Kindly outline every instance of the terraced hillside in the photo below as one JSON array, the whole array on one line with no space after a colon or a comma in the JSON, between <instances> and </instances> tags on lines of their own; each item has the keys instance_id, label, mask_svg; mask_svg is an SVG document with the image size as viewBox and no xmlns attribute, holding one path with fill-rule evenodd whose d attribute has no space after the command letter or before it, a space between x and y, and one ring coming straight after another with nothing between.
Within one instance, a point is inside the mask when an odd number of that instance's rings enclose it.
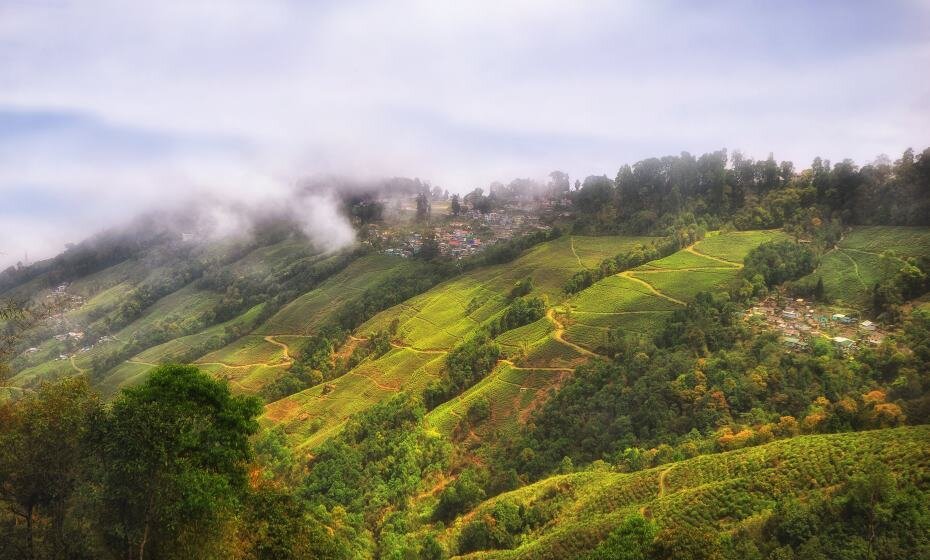
<instances>
[{"instance_id":1,"label":"terraced hillside","mask_svg":"<svg viewBox=\"0 0 930 560\"><path fill-rule=\"evenodd\" d=\"M650 243L655 238L567 236L529 249L513 262L474 270L444 283L399 305L378 314L357 329L354 335L362 339L375 331L387 331L395 324L394 349L376 360L365 362L342 377L268 405L265 416L266 422L283 425L295 442L310 448L323 441L344 423L349 414L366 408L400 390L419 392L440 373L443 356L456 344L503 311L507 303L507 296L516 283L528 277L535 283L531 296L541 296L551 302L558 302L565 298L562 287L571 275L586 267L595 267L601 260L629 250L638 244ZM585 355L557 342L558 352L549 361L567 360L578 364Z\"/></svg>"},{"instance_id":2,"label":"terraced hillside","mask_svg":"<svg viewBox=\"0 0 930 560\"><path fill-rule=\"evenodd\" d=\"M230 382L236 390L254 394L283 374L290 366L301 340L327 322L338 310L366 287L406 267L409 263L402 258L379 255L369 255L354 261L343 270L312 290L299 296L261 324L256 325L248 319L259 312L261 308L254 308L246 314L224 325L216 325L189 337L184 337L147 350L131 358L113 373L118 375L127 370L132 372L134 380L154 365L179 359L188 345L211 337L237 324L248 324L256 328L243 329L251 333L205 355L186 356L187 360L193 361L207 371Z\"/></svg>"},{"instance_id":3,"label":"terraced hillside","mask_svg":"<svg viewBox=\"0 0 930 560\"><path fill-rule=\"evenodd\" d=\"M204 348L215 348L235 333L254 329L262 311L262 305L256 305L231 318L221 318L228 293L213 287L206 277L226 279L226 283L260 284L288 269L325 263L330 257L320 254L303 240L288 240L250 249L221 243L191 246L181 245L160 246L64 284L64 292L52 291L57 280L45 274L2 294L0 298L31 297L35 300L56 302L64 298L64 311L49 322L27 333L25 343L33 346L33 350L21 354L13 361L14 375L10 381L17 386L31 386L43 380L75 373L90 373L97 388L105 393L112 393L128 382L139 379L153 364L171 361L192 361L202 354Z\"/></svg>"},{"instance_id":4,"label":"terraced hillside","mask_svg":"<svg viewBox=\"0 0 930 560\"><path fill-rule=\"evenodd\" d=\"M543 512L535 527L515 535L517 545L511 550L479 551L457 557L479 559L559 559L576 558L591 550L628 516L638 513L654 520L662 528L691 528L725 534L748 523L757 523L770 514L776 502L793 495L803 499L829 491L864 470L871 461L878 460L898 477L914 484L926 494L930 489L930 426L920 426L863 432L798 437L751 448L694 458L630 474L592 471L552 477L484 502L447 529L443 536L449 549L455 551L466 525L493 518L494 508L503 503L515 504L522 511Z\"/></svg>"},{"instance_id":5,"label":"terraced hillside","mask_svg":"<svg viewBox=\"0 0 930 560\"><path fill-rule=\"evenodd\" d=\"M265 423L282 425L296 444L311 449L332 435L351 413L360 411L400 390L419 392L440 375L445 353L502 312L507 302L506 296L515 283L529 276L534 282L533 295L544 297L550 308L545 318L502 334L496 339L507 356L492 372L462 394L428 413L427 420L438 431L449 436L474 402L486 398L491 405L490 427L499 428L525 416L580 363L596 356L608 330L617 327L646 333L654 329L673 311L683 305L699 291L728 283L737 275L742 257L752 248L765 241L783 238L781 231L727 233L712 237L668 257L605 279L571 297L562 291L567 280L576 272L652 239L616 237L567 237L535 247L514 262L473 271L376 315L353 333L358 340L374 332L395 329L392 351L377 360L367 361L343 377L267 405ZM702 275L697 282L690 278L692 274Z\"/></svg>"},{"instance_id":6,"label":"terraced hillside","mask_svg":"<svg viewBox=\"0 0 930 560\"><path fill-rule=\"evenodd\" d=\"M428 419L437 429L448 435L466 414L470 406L480 399L486 399L492 404L490 428L499 429L510 420L526 418L530 410L543 399L547 391L554 387L578 365L588 359L597 356L610 328L646 334L654 331L674 310L683 305L699 291L724 286L733 279L741 266L739 262L748 251L766 241L783 238L784 234L778 231L756 231L713 235L668 257L650 262L636 269L605 278L570 298L561 298L561 305L553 305L544 319L507 332L497 338L508 357L497 369L461 395L429 413ZM692 279L694 274L704 274L697 280Z\"/></svg>"},{"instance_id":7,"label":"terraced hillside","mask_svg":"<svg viewBox=\"0 0 930 560\"><path fill-rule=\"evenodd\" d=\"M930 258L930 230L923 228L884 226L864 226L853 228L837 245L833 250L824 255L818 268L806 280L813 283L822 278L827 296L839 304L856 308L864 306L869 299L869 291L875 284L892 276L901 268L904 259L910 257L921 257Z\"/></svg>"},{"instance_id":8,"label":"terraced hillside","mask_svg":"<svg viewBox=\"0 0 930 560\"><path fill-rule=\"evenodd\" d=\"M595 349L606 341L606 332L611 329L619 329L634 333L649 333L673 311L692 299L698 292L725 287L736 277L744 257L752 249L764 242L786 238L781 231L755 231L751 232L732 232L709 236L693 245L665 258L650 262L637 268L603 280L566 303L563 312L567 339L590 349Z\"/></svg>"}]
</instances>

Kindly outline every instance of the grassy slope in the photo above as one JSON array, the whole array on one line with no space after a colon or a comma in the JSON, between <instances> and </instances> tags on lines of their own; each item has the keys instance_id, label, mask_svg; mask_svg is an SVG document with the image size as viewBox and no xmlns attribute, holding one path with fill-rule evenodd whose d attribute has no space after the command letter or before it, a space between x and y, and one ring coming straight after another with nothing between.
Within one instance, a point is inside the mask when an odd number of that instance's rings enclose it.
<instances>
[{"instance_id":1,"label":"grassy slope","mask_svg":"<svg viewBox=\"0 0 930 560\"><path fill-rule=\"evenodd\" d=\"M493 404L488 428L499 429L515 418L524 418L533 407L544 399L546 391L555 386L579 364L590 357L583 352L595 351L605 342L608 330L615 328L647 334L655 331L669 315L682 304L671 300L688 301L699 291L724 285L735 277L739 266L718 260L724 257L741 260L750 249L765 241L783 237L780 232L761 231L729 233L711 237L690 248L647 264L637 270L608 277L563 302L563 309L571 308L571 314L553 314L546 318L503 334L498 339L506 354L514 363L503 363L489 375L459 397L439 407L428 415L429 422L443 433L450 434L473 402L484 396ZM710 245L710 256L702 253L705 242ZM580 246L576 239L576 253Z\"/></svg>"},{"instance_id":2,"label":"grassy slope","mask_svg":"<svg viewBox=\"0 0 930 560\"><path fill-rule=\"evenodd\" d=\"M88 352L77 354L73 360L57 360L59 353L72 353L68 345L50 338L37 345L38 351L29 358L12 379L12 383L22 386L46 379L89 370L93 357L122 349L130 340L143 338L163 325L172 324L177 337L167 343L148 349L108 372L96 372L101 380L97 387L105 393L113 392L132 378L136 379L150 367L140 362L153 363L168 361L191 345L219 335L227 325L246 324L250 318L248 313L227 323L211 327L203 322L204 313L220 300L219 294L197 289L191 284L167 295L146 308L141 316L114 334L117 340L98 345ZM74 281L68 288L69 293L84 296L85 304L66 313L67 329L81 330L106 315L114 313L122 301L136 286L159 279L170 272L161 255L150 255L128 260ZM319 259L309 253L306 242L287 241L256 249L224 266L233 276L261 279L271 270L292 265L302 259ZM204 256L222 261L231 248L221 244L203 249ZM29 283L34 295L41 299L49 290L36 287L49 282L40 278ZM15 289L21 293L24 287Z\"/></svg>"},{"instance_id":3,"label":"grassy slope","mask_svg":"<svg viewBox=\"0 0 930 560\"><path fill-rule=\"evenodd\" d=\"M363 410L399 390L418 392L439 375L444 354L458 342L501 312L507 304L506 296L515 283L528 276L533 278L535 285L533 294L547 298L551 302L564 298L561 289L568 278L584 266L594 266L605 258L629 250L632 246L650 240L645 238L613 237L592 238L575 236L563 238L531 248L513 262L479 269L460 276L375 316L355 331L358 336L388 328L395 319L399 323L394 350L379 359L365 362L349 373L327 384L315 387L268 405L264 422L284 425L294 441L305 447L317 446L341 426L350 414Z\"/></svg>"},{"instance_id":4,"label":"grassy slope","mask_svg":"<svg viewBox=\"0 0 930 560\"><path fill-rule=\"evenodd\" d=\"M828 296L838 304L853 307L861 307L867 303L870 289L877 283L895 274L902 264L901 258L924 256L930 256L930 228L920 228L885 226L855 227L838 245L835 249L824 255L819 267L809 277L813 279L822 278Z\"/></svg>"},{"instance_id":5,"label":"grassy slope","mask_svg":"<svg viewBox=\"0 0 930 560\"><path fill-rule=\"evenodd\" d=\"M647 334L659 326L671 312L683 305L701 291L724 287L736 277L742 260L751 249L766 241L786 238L780 231L725 232L709 236L693 246L626 272L602 280L565 302L565 309L571 308L571 315L562 315L559 320L566 326L565 339L592 350L605 343L608 331L616 327L629 332Z\"/></svg>"},{"instance_id":6,"label":"grassy slope","mask_svg":"<svg viewBox=\"0 0 930 560\"><path fill-rule=\"evenodd\" d=\"M791 495L802 497L826 490L849 479L873 459L884 462L896 475L909 478L927 492L930 488L930 425L863 432L798 437L752 448L695 458L635 473L587 472L552 477L491 499L457 521L444 534L448 543L454 542L465 523L490 511L495 503L506 500L522 505L546 505L556 510L552 521L524 536L521 545L512 550L472 553L466 558L527 559L553 559L572 558L592 548L628 515L639 512L656 520L660 526L692 526L719 532L730 530L753 517L767 514L777 501Z\"/></svg>"},{"instance_id":7,"label":"grassy slope","mask_svg":"<svg viewBox=\"0 0 930 560\"><path fill-rule=\"evenodd\" d=\"M283 308L256 330L256 334L267 335L308 335L334 315L345 301L386 277L392 272L408 266L408 261L398 257L382 255L368 255L357 260L340 272L327 280L315 289L305 293Z\"/></svg>"}]
</instances>

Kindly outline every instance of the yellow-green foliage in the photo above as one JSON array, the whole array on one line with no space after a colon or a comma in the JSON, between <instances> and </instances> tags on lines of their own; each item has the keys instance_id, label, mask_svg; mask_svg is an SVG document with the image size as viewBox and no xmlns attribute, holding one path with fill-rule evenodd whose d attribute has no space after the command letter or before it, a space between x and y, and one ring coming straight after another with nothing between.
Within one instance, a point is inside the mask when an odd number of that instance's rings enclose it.
<instances>
[{"instance_id":1,"label":"yellow-green foliage","mask_svg":"<svg viewBox=\"0 0 930 560\"><path fill-rule=\"evenodd\" d=\"M870 461L879 460L897 475L925 488L930 478L930 425L871 431L797 437L747 449L698 457L635 473L591 472L555 476L494 498L480 505L466 519L480 518L492 509L495 503L506 500L522 506L545 506L555 511L553 522L523 536L522 544L513 550L483 552L464 556L468 558L523 559L548 559L571 558L591 549L627 516L635 512L642 512L663 527L689 526L719 532L734 528L750 517L764 515L780 500L792 495L801 497L830 489L862 471ZM461 519L446 531L445 540L453 544L467 520Z\"/></svg>"},{"instance_id":2,"label":"yellow-green foliage","mask_svg":"<svg viewBox=\"0 0 930 560\"><path fill-rule=\"evenodd\" d=\"M279 346L258 335L248 335L233 342L223 348L204 356L196 361L200 363L217 363L234 366L243 366L259 364L270 365L276 365L286 361L284 350Z\"/></svg>"},{"instance_id":3,"label":"yellow-green foliage","mask_svg":"<svg viewBox=\"0 0 930 560\"><path fill-rule=\"evenodd\" d=\"M900 257L911 257L924 256L930 253L930 228L894 226L862 226L853 228L845 238L839 244L843 248L880 254L889 251Z\"/></svg>"},{"instance_id":4,"label":"yellow-green foliage","mask_svg":"<svg viewBox=\"0 0 930 560\"><path fill-rule=\"evenodd\" d=\"M457 398L446 402L427 414L427 420L430 425L448 437L456 427L466 416L470 406L479 399L487 398L491 405L491 414L487 425L497 428L508 422L516 419L515 411L519 411L520 416L525 415L533 404L543 397L547 390L556 385L561 376L567 374L568 370L562 371L519 368L502 362L487 376Z\"/></svg>"},{"instance_id":5,"label":"yellow-green foliage","mask_svg":"<svg viewBox=\"0 0 930 560\"><path fill-rule=\"evenodd\" d=\"M565 303L572 308L572 316L565 318L567 340L590 349L596 349L606 341L607 333L612 328L647 334L654 331L667 318L669 313L691 300L698 292L726 288L738 275L741 261L749 251L763 242L785 238L785 234L779 231L756 231L712 234L689 249L684 249L664 258L650 262L631 271L605 278L577 294Z\"/></svg>"},{"instance_id":6,"label":"yellow-green foliage","mask_svg":"<svg viewBox=\"0 0 930 560\"><path fill-rule=\"evenodd\" d=\"M424 293L378 314L356 330L358 336L389 329L396 323L395 341L403 346L374 361L367 361L334 381L317 386L269 405L264 420L282 424L293 439L308 447L317 446L341 426L349 414L364 410L399 390L419 392L440 373L443 354L504 310L508 302L507 297L515 283L529 276L533 279L534 289L530 296L543 296L553 303L565 297L561 288L571 275L582 269L577 253L595 265L604 258L625 252L645 239L621 237L566 237L531 248L513 262L477 269L443 283ZM521 364L530 367L551 367L574 366L586 359L576 351L550 337L553 330L542 321L506 341L505 353L515 357L525 345L529 354Z\"/></svg>"},{"instance_id":7,"label":"yellow-green foliage","mask_svg":"<svg viewBox=\"0 0 930 560\"><path fill-rule=\"evenodd\" d=\"M341 427L350 415L365 410L402 389L416 394L422 391L431 380L438 378L443 354L420 352L404 348L392 350L377 360L364 362L356 368L338 378L269 404L262 418L264 423L282 425L297 446L312 448L321 443Z\"/></svg>"},{"instance_id":8,"label":"yellow-green foliage","mask_svg":"<svg viewBox=\"0 0 930 560\"><path fill-rule=\"evenodd\" d=\"M757 230L755 231L745 231L721 233L717 235L709 235L694 246L695 250L702 254L734 263L741 264L745 256L752 249L765 242L782 240L790 238L781 230Z\"/></svg>"},{"instance_id":9,"label":"yellow-green foliage","mask_svg":"<svg viewBox=\"0 0 930 560\"><path fill-rule=\"evenodd\" d=\"M631 272L630 275L649 284L658 291L673 298L685 301L692 299L698 292L726 288L728 283L735 278L738 269L734 268L727 269L677 271L648 273L644 272Z\"/></svg>"},{"instance_id":10,"label":"yellow-green foliage","mask_svg":"<svg viewBox=\"0 0 930 560\"><path fill-rule=\"evenodd\" d=\"M837 248L825 254L816 270L803 280L812 281L822 277L827 296L837 303L863 307L868 301L870 291L875 284L892 277L903 264L902 258L924 256L930 256L930 228L920 228L883 226L855 227L839 244Z\"/></svg>"},{"instance_id":11,"label":"yellow-green foliage","mask_svg":"<svg viewBox=\"0 0 930 560\"><path fill-rule=\"evenodd\" d=\"M735 267L737 265L732 265L687 251L682 250L661 259L654 260L639 267L633 270L653 270L657 269L666 270L670 269L674 270L691 269L731 267Z\"/></svg>"},{"instance_id":12,"label":"yellow-green foliage","mask_svg":"<svg viewBox=\"0 0 930 560\"><path fill-rule=\"evenodd\" d=\"M316 288L300 296L280 310L265 323L256 330L256 334L270 335L279 334L304 335L311 334L331 319L345 301L359 294L366 288L384 278L397 269L408 266L408 261L399 257L382 255L368 255L353 262L342 271L325 281Z\"/></svg>"},{"instance_id":13,"label":"yellow-green foliage","mask_svg":"<svg viewBox=\"0 0 930 560\"><path fill-rule=\"evenodd\" d=\"M610 236L598 237L574 236L569 239L569 243L574 243L575 252L583 265L587 268L597 268L603 259L611 258L619 254L625 254L637 245L647 246L660 242L663 238L655 237L628 237Z\"/></svg>"},{"instance_id":14,"label":"yellow-green foliage","mask_svg":"<svg viewBox=\"0 0 930 560\"><path fill-rule=\"evenodd\" d=\"M598 282L581 292L569 302L573 309L582 312L613 313L635 311L672 311L681 306L673 302L655 295L645 286L631 279L621 276L610 276Z\"/></svg>"}]
</instances>

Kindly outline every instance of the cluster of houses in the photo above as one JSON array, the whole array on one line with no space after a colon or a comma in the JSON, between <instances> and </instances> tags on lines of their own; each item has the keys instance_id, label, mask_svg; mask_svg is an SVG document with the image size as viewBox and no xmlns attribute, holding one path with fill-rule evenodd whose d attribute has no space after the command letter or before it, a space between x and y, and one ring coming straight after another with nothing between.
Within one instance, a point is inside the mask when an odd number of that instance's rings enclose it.
<instances>
[{"instance_id":1,"label":"cluster of houses","mask_svg":"<svg viewBox=\"0 0 930 560\"><path fill-rule=\"evenodd\" d=\"M46 297L54 307L56 312L50 316L50 325L61 331L53 337L55 341L68 343L68 348L74 348L78 345L82 345L74 354L86 353L99 344L114 341L117 337L109 335L101 337L95 342L86 341L87 336L84 331L75 329L66 316L68 311L79 307L84 304L84 298L78 295L70 294L68 290L69 284L61 284L51 291ZM39 352L39 347L30 347L24 351L24 355L32 355ZM58 360L69 360L73 355L63 353L58 355Z\"/></svg>"},{"instance_id":2,"label":"cluster of houses","mask_svg":"<svg viewBox=\"0 0 930 560\"><path fill-rule=\"evenodd\" d=\"M478 253L488 246L500 241L505 241L524 233L539 230L547 231L551 227L540 224L539 218L531 215L494 212L484 214L472 210L464 213L458 218L433 228L434 237L441 254L459 259ZM423 233L393 230L388 227L382 229L372 226L369 230L369 235L376 238L384 254L410 257L419 253L424 241Z\"/></svg>"},{"instance_id":3,"label":"cluster of houses","mask_svg":"<svg viewBox=\"0 0 930 560\"><path fill-rule=\"evenodd\" d=\"M841 353L865 346L876 346L882 343L886 335L877 324L869 320L863 320L841 313L831 313L802 299L797 299L787 305L779 305L775 297L770 297L750 309L747 314L747 319L764 322L768 327L781 333L784 345L790 350L808 350L811 340L816 337L828 339Z\"/></svg>"}]
</instances>

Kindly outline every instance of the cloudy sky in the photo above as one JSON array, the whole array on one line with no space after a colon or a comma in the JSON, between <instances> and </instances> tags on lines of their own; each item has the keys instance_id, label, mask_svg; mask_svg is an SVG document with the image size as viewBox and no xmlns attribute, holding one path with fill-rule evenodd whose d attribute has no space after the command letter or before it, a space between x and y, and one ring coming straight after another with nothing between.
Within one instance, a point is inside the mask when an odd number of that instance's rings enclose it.
<instances>
[{"instance_id":1,"label":"cloudy sky","mask_svg":"<svg viewBox=\"0 0 930 560\"><path fill-rule=\"evenodd\" d=\"M906 147L930 147L930 2L925 0L785 2L443 1L357 2L164 0L159 2L0 0L0 253L0 265L56 253L64 244L148 208L207 194L257 204L304 176L320 173L418 176L458 192L513 177L541 177L554 168L578 177L604 173L613 176L619 165L649 156L730 148L764 159L770 153L804 167L815 155L864 163L883 153L895 158Z\"/></svg>"}]
</instances>

